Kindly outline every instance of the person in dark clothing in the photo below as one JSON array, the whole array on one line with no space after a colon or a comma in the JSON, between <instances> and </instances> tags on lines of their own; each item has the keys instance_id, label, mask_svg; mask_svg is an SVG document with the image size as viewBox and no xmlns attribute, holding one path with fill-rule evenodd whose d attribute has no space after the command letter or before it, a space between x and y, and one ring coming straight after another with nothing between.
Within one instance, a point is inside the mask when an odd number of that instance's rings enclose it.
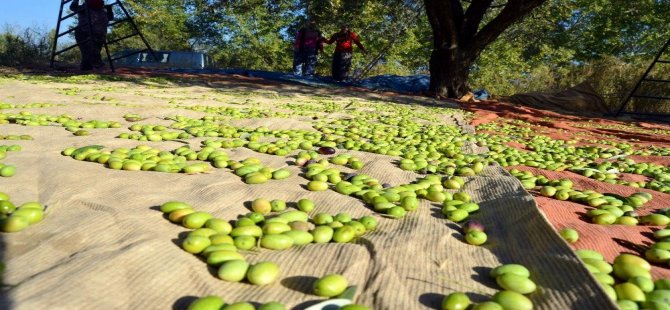
<instances>
[{"instance_id":1,"label":"person in dark clothing","mask_svg":"<svg viewBox=\"0 0 670 310\"><path fill-rule=\"evenodd\" d=\"M310 20L306 26L299 30L294 41L294 53L293 72L295 75L314 76L317 62L317 56L319 51L323 52L323 44L326 40L318 29L314 20Z\"/></svg>"},{"instance_id":2,"label":"person in dark clothing","mask_svg":"<svg viewBox=\"0 0 670 310\"><path fill-rule=\"evenodd\" d=\"M359 38L347 25L343 25L338 33L333 34L330 39L325 43L329 44L336 43L335 51L333 55L332 68L332 75L333 79L340 82L347 79L351 64L353 53L353 44L356 44L361 51L365 54L367 53Z\"/></svg>"},{"instance_id":3,"label":"person in dark clothing","mask_svg":"<svg viewBox=\"0 0 670 310\"><path fill-rule=\"evenodd\" d=\"M108 23L111 16L111 8L105 8L104 0L85 0L84 4L80 4L78 0L73 0L70 6L70 10L77 13L78 23L75 32L75 38L81 53L81 61L80 70L89 70L102 68L105 64L102 60L100 53L106 39Z\"/></svg>"}]
</instances>

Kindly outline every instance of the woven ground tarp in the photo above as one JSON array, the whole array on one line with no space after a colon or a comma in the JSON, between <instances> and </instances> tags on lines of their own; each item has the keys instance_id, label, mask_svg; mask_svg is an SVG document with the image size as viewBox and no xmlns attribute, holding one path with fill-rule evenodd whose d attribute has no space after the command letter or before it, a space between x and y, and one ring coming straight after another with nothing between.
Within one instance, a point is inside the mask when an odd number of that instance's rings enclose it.
<instances>
[{"instance_id":1,"label":"woven ground tarp","mask_svg":"<svg viewBox=\"0 0 670 310\"><path fill-rule=\"evenodd\" d=\"M590 112L600 116L610 112L604 100L588 82L584 82L575 86L557 93L532 93L516 94L510 97L507 97L502 100L522 105L543 109L557 109L580 113Z\"/></svg>"},{"instance_id":2,"label":"woven ground tarp","mask_svg":"<svg viewBox=\"0 0 670 310\"><path fill-rule=\"evenodd\" d=\"M338 213L347 212L356 218L374 213L360 201L331 191L311 192L300 186L307 183L296 166L287 166L294 173L289 179L248 186L227 169L217 169L212 174L191 175L110 170L99 164L78 161L59 154L65 147L101 144L108 148L131 147L141 144L168 150L182 146L179 142L140 142L114 138L129 125L121 116L127 113L137 113L148 119L139 123L169 125L159 117L179 114L201 118L205 113L176 108L174 102L185 105L276 106L280 103L309 101L312 95L342 103L357 100L371 106L392 103L361 100L356 93L324 98L316 89L314 94L289 95L292 86L280 84L255 91L248 84L243 96L233 96L233 85L210 83L211 87L184 85L147 85L124 82L98 82L79 85L0 80L0 101L17 104L39 102L62 104L51 108L5 110L57 115L65 113L86 119L114 120L124 124L120 129L91 129L91 136L77 137L59 127L28 127L16 125L0 125L1 134L29 134L33 141L0 141L24 146L22 151L8 154L5 162L17 165L17 174L10 178L0 178L0 191L8 193L16 203L36 200L48 205L45 220L19 233L2 234L2 260L6 265L1 303L4 309L156 309L183 308L197 296L218 295L230 302L239 301L265 302L277 300L292 308L301 309L321 299L310 292L315 279L329 273L340 273L359 288L355 302L379 309L436 309L445 295L455 291L467 292L475 302L485 301L499 289L488 273L490 269L504 263L519 263L528 266L539 290L530 296L537 309L607 309L615 308L568 246L554 231L516 179L497 166L488 167L482 175L469 178L465 188L482 207L476 219L486 223L489 239L486 245L479 247L464 243L457 226L445 219L437 207L422 199L422 206L402 220L379 218L379 228L351 244L330 244L298 246L284 251L259 250L243 253L249 262L272 261L281 267L280 281L260 288L249 284L222 282L201 259L182 250L179 245L187 230L166 220L155 206L170 200L189 202L197 210L210 212L217 217L231 220L249 212L244 203L259 197L292 201L308 197L316 202L316 212ZM362 172L394 185L415 181L419 175L398 169L396 157L349 151L366 164ZM311 119L297 116L289 119L276 118L230 121L248 126L264 126L275 129L311 128ZM235 160L254 156L270 167L286 167L287 157L260 154L245 148L225 150ZM442 119L453 124L462 123L460 115L446 115ZM189 143L197 150L201 139L190 139ZM63 90L77 88L75 95L66 95ZM267 92L283 90L278 96Z\"/></svg>"}]
</instances>

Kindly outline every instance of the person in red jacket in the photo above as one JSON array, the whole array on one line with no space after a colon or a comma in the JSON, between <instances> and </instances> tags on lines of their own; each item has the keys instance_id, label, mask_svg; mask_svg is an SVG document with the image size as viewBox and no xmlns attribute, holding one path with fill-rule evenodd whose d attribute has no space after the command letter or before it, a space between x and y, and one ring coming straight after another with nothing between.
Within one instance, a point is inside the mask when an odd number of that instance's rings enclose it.
<instances>
[{"instance_id":1,"label":"person in red jacket","mask_svg":"<svg viewBox=\"0 0 670 310\"><path fill-rule=\"evenodd\" d=\"M360 39L357 34L350 30L349 25L342 25L342 26L339 32L332 35L330 39L326 43L331 44L336 43L335 51L333 55L332 68L332 76L335 81L343 81L348 77L348 73L350 69L353 52L353 44L356 44L361 51L365 54L367 53L363 45L361 44Z\"/></svg>"},{"instance_id":2,"label":"person in red jacket","mask_svg":"<svg viewBox=\"0 0 670 310\"><path fill-rule=\"evenodd\" d=\"M315 74L317 58L319 51L323 52L323 43L326 41L317 27L316 21L310 20L305 28L304 26L296 35L294 42L294 54L293 71L295 75L312 76Z\"/></svg>"}]
</instances>

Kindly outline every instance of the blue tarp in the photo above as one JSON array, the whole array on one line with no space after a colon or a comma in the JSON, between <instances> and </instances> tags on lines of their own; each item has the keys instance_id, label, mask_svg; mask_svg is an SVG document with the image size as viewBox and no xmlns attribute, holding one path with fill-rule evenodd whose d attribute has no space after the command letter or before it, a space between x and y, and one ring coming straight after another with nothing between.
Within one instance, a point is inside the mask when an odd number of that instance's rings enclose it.
<instances>
[{"instance_id":1,"label":"blue tarp","mask_svg":"<svg viewBox=\"0 0 670 310\"><path fill-rule=\"evenodd\" d=\"M479 89L474 91L473 90L474 99L479 100L486 100L488 99L490 95L487 90L483 89Z\"/></svg>"},{"instance_id":2,"label":"blue tarp","mask_svg":"<svg viewBox=\"0 0 670 310\"><path fill-rule=\"evenodd\" d=\"M329 77L306 77L298 76L288 73L253 70L235 69L224 69L222 70L172 70L177 72L194 73L206 73L235 74L272 80L293 82L318 87L332 87L351 86L364 88L373 90L392 91L403 93L419 93L429 90L430 79L428 75L403 76L391 75L384 75L367 78L360 81L338 82Z\"/></svg>"},{"instance_id":3,"label":"blue tarp","mask_svg":"<svg viewBox=\"0 0 670 310\"><path fill-rule=\"evenodd\" d=\"M362 80L356 84L360 87L376 90L383 90L394 91L404 93L418 93L428 91L430 83L430 77L426 75L402 76L392 75L383 75L372 77Z\"/></svg>"}]
</instances>

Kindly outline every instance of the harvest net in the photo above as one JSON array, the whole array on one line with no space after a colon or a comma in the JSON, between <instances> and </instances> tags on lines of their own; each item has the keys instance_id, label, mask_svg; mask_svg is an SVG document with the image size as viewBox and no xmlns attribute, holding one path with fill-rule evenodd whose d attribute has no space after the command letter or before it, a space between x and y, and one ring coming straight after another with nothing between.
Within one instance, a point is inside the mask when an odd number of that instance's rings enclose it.
<instances>
[{"instance_id":1,"label":"harvest net","mask_svg":"<svg viewBox=\"0 0 670 310\"><path fill-rule=\"evenodd\" d=\"M312 108L320 120L349 117L357 111L377 113L380 106L409 108L434 117L416 121L457 126L464 132L473 132L460 111L443 108L425 108L410 97L390 97L365 93L298 88L288 84L264 83L242 78L210 78L206 86L195 80L182 85L153 80L143 82L84 80L76 84L51 81L4 79L0 85L0 101L16 104L51 103L60 105L33 109L11 108L5 112L29 111L40 114L59 115L65 113L87 120L96 119L116 121L123 125L116 129L91 129L89 136L75 136L61 127L2 125L3 134L32 135L32 141L11 141L24 149L4 159L18 167L15 177L0 179L0 186L15 202L38 201L48 206L45 220L19 233L1 235L6 270L3 281L10 286L3 293L3 305L17 309L133 308L138 309L183 308L196 297L215 294L229 301L266 302L276 300L299 309L321 300L310 292L315 279L330 273L340 273L359 289L354 301L378 309L407 309L438 308L444 295L457 291L467 292L474 301L483 302L500 289L488 275L490 269L505 263L519 263L528 267L539 291L529 295L538 309L602 309L615 307L569 247L555 231L521 184L500 166L489 166L480 175L468 177L464 188L481 207L475 218L486 224L490 241L479 247L464 243L459 226L445 219L438 205L421 199L421 207L403 219L378 218L379 227L350 244L309 244L282 251L262 250L242 252L249 262L272 261L281 266L280 280L268 286L223 282L201 259L182 250L179 244L189 230L169 222L155 206L177 199L223 219L232 220L250 211L244 204L258 197L293 202L305 197L313 200L318 208L312 212L349 213L354 218L375 213L360 200L331 191L312 192L303 188L307 181L289 156L265 155L242 147L224 150L234 159L257 157L268 167L285 167L293 173L288 179L248 186L228 169L214 169L212 173L195 175L111 170L99 164L81 161L60 154L65 148L100 144L109 149L147 145L169 151L185 144L177 141L145 142L114 138L132 125L120 116L133 112L145 118L141 123L169 126L172 122L164 117L178 115L194 118L212 115L189 106L228 106L235 109L258 108L285 114L249 119L230 118L226 123L235 126L314 130L312 116L296 114L286 104L303 105L302 110ZM359 171L391 185L411 183L422 175L397 168L398 157L338 149L361 159L366 165ZM557 226L577 221L568 207L558 210L540 200L542 209ZM594 234L583 245L600 249L610 257L619 249L600 242L605 234ZM467 152L478 153L487 149L469 143ZM196 150L203 138L185 140ZM355 171L341 166L343 172ZM353 102L353 109L343 108Z\"/></svg>"}]
</instances>

